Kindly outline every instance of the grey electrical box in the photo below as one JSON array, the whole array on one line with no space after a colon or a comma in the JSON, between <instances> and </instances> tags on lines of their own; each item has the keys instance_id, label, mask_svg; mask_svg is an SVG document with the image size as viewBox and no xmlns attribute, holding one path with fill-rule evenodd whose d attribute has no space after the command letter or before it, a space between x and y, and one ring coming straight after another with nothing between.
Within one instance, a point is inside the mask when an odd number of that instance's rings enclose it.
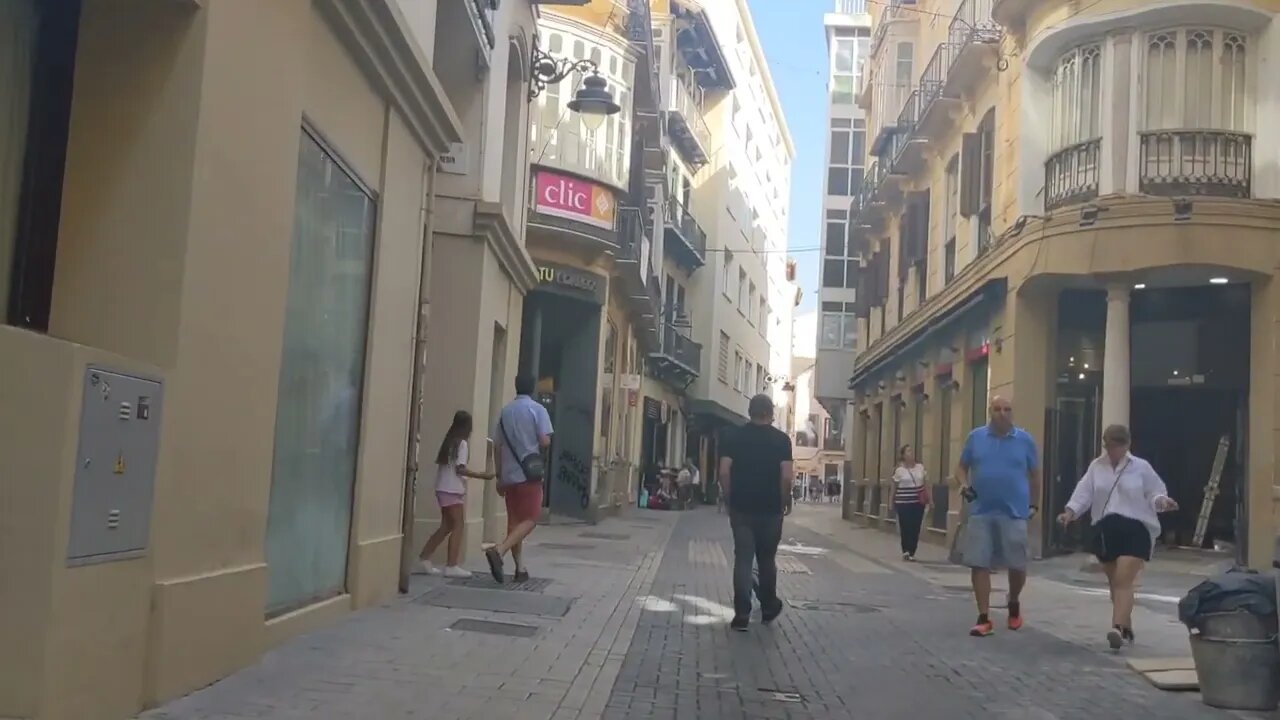
<instances>
[{"instance_id":1,"label":"grey electrical box","mask_svg":"<svg viewBox=\"0 0 1280 720\"><path fill-rule=\"evenodd\" d=\"M67 564L75 565L127 559L145 553L148 542L157 460L162 401L162 386L159 382L126 375L90 366L85 374L72 502Z\"/></svg>"}]
</instances>

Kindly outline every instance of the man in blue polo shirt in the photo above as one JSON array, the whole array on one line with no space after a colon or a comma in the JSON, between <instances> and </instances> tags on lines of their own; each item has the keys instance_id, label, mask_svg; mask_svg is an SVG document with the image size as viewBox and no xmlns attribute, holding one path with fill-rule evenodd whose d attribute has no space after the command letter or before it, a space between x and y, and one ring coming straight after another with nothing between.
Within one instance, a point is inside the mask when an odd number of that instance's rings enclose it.
<instances>
[{"instance_id":1,"label":"man in blue polo shirt","mask_svg":"<svg viewBox=\"0 0 1280 720\"><path fill-rule=\"evenodd\" d=\"M964 562L971 568L972 584L979 615L970 635L983 638L995 632L989 617L992 569L1007 569L1009 574L1008 628L1017 631L1023 624L1019 599L1025 583L1029 551L1028 521L1038 510L1040 488L1038 448L1028 432L1014 426L1012 405L1008 400L996 395L990 400L990 423L972 431L966 439L957 475L971 504L964 540Z\"/></svg>"}]
</instances>

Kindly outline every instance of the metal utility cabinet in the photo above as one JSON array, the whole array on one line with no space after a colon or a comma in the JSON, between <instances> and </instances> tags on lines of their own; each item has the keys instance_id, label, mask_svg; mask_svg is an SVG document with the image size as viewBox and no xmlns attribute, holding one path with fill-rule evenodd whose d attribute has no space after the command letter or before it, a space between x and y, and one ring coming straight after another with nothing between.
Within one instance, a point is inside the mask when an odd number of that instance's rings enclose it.
<instances>
[{"instance_id":1,"label":"metal utility cabinet","mask_svg":"<svg viewBox=\"0 0 1280 720\"><path fill-rule=\"evenodd\" d=\"M69 566L129 559L143 555L147 550L156 471L163 390L161 383L90 366L85 371L67 556Z\"/></svg>"}]
</instances>

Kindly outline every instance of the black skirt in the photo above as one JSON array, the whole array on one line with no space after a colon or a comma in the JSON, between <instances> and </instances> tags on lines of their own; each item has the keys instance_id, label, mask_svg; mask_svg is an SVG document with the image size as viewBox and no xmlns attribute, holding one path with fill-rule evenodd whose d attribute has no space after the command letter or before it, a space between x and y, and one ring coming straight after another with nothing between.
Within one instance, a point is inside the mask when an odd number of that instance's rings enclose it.
<instances>
[{"instance_id":1,"label":"black skirt","mask_svg":"<svg viewBox=\"0 0 1280 720\"><path fill-rule=\"evenodd\" d=\"M1112 514L1104 517L1096 524L1093 551L1100 562L1107 563L1113 562L1120 557L1132 557L1147 561L1151 560L1152 548L1152 540L1149 530L1141 521L1117 514Z\"/></svg>"}]
</instances>

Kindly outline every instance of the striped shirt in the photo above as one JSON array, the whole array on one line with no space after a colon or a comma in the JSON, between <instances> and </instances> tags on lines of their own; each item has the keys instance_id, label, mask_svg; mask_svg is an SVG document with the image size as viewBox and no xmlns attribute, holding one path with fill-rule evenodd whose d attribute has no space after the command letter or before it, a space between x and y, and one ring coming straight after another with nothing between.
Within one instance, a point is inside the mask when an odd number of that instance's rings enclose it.
<instances>
[{"instance_id":1,"label":"striped shirt","mask_svg":"<svg viewBox=\"0 0 1280 720\"><path fill-rule=\"evenodd\" d=\"M925 469L922 463L917 463L910 468L900 465L895 469L893 477L896 487L894 498L894 503L920 503L919 494L921 489L925 487Z\"/></svg>"}]
</instances>

